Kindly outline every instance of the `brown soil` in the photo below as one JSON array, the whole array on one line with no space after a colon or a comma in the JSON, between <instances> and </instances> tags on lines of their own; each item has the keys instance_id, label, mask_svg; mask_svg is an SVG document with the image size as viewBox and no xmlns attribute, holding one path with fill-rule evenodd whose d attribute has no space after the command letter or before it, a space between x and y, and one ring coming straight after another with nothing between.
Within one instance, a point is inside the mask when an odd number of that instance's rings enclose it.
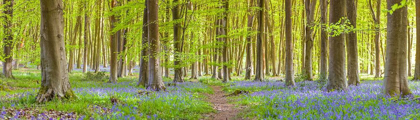
<instances>
[{"instance_id":1,"label":"brown soil","mask_svg":"<svg viewBox=\"0 0 420 120\"><path fill-rule=\"evenodd\" d=\"M226 100L225 94L222 90L222 87L220 86L212 86L210 87L214 90L214 94L209 94L208 97L210 98L207 100L213 104L213 108L218 111L216 113L212 113L208 115L207 114L207 119L214 120L242 120L236 116L240 111L235 106L235 105L228 103L227 98Z\"/></svg>"}]
</instances>

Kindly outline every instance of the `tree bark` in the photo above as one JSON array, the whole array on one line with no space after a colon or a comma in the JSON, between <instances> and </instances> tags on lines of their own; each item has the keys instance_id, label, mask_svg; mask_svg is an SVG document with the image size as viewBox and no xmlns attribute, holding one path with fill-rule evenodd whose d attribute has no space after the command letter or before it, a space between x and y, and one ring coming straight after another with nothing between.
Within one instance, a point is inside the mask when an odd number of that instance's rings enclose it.
<instances>
[{"instance_id":1,"label":"tree bark","mask_svg":"<svg viewBox=\"0 0 420 120\"><path fill-rule=\"evenodd\" d=\"M13 52L12 54L13 46L13 33L12 29L13 13L13 6L14 0L3 0L3 5L4 3L5 7L3 11L4 15L4 19L5 23L3 25L4 29L3 48L4 56L5 60L3 62L3 75L7 78L14 78L12 74L12 70L13 68L12 64L13 60Z\"/></svg>"},{"instance_id":2,"label":"tree bark","mask_svg":"<svg viewBox=\"0 0 420 120\"><path fill-rule=\"evenodd\" d=\"M412 93L408 87L407 76L407 63L406 59L407 55L406 56L407 44L407 7L405 6L401 8L394 11L392 15L389 12L387 16L388 21L387 26L387 50L386 54L387 54L385 65L384 90L385 94L396 97L400 97L400 96L404 97ZM392 6L396 4L400 4L401 0L387 0L387 9L391 9Z\"/></svg>"},{"instance_id":3,"label":"tree bark","mask_svg":"<svg viewBox=\"0 0 420 120\"><path fill-rule=\"evenodd\" d=\"M120 36L116 34L118 33L112 33L111 36L110 44L111 48L110 53L111 56L110 61L110 75L109 82L112 83L116 83L118 79L117 77L118 69L117 71L118 65L118 59L117 61L118 55L118 37ZM110 19L111 23L111 27L110 28L111 30L114 29L117 23L116 18L113 14ZM114 8L116 6L117 2L116 0L113 0L111 4L111 8Z\"/></svg>"},{"instance_id":4,"label":"tree bark","mask_svg":"<svg viewBox=\"0 0 420 120\"><path fill-rule=\"evenodd\" d=\"M183 77L182 78L183 74L181 63L182 65L181 56L182 52L181 49L181 23L179 22L175 22L174 25L174 67L174 78L173 82L184 82ZM177 0L174 0L173 3L175 5L172 11L173 13L173 20L175 21L179 21L177 20L181 19L180 12L180 7L181 1Z\"/></svg>"},{"instance_id":5,"label":"tree bark","mask_svg":"<svg viewBox=\"0 0 420 120\"><path fill-rule=\"evenodd\" d=\"M146 6L146 7L144 10L143 18L142 35L142 46L141 51L140 62L139 79L138 86L142 86L147 87L148 79L148 60L147 62L148 54L148 21L147 6L148 0L145 0Z\"/></svg>"},{"instance_id":6,"label":"tree bark","mask_svg":"<svg viewBox=\"0 0 420 120\"><path fill-rule=\"evenodd\" d=\"M263 81L264 77L263 70L263 43L262 43L264 28L264 0L259 0L259 4L258 4L260 9L258 15L258 32L257 36L256 55L256 68L255 66L256 72L254 81Z\"/></svg>"},{"instance_id":7,"label":"tree bark","mask_svg":"<svg viewBox=\"0 0 420 120\"><path fill-rule=\"evenodd\" d=\"M304 55L305 62L303 68L304 66L303 74L304 80L307 80L312 81L313 79L312 74L313 76L312 69L312 61L313 41L314 41L312 36L313 32L312 26L313 27L315 9L317 1L318 0L307 0L305 1L306 17L306 29L305 27L306 33L305 37L306 46L305 44L306 49L305 56Z\"/></svg>"},{"instance_id":8,"label":"tree bark","mask_svg":"<svg viewBox=\"0 0 420 120\"><path fill-rule=\"evenodd\" d=\"M159 23L158 12L158 0L148 0L147 4L148 6L148 24L149 22L148 31L148 39L150 48L149 51L150 51L149 58L149 86L148 87L154 90L158 91L162 90L166 90L164 83L163 83L160 66L160 59L159 54L160 50L159 31L159 26L158 21Z\"/></svg>"},{"instance_id":9,"label":"tree bark","mask_svg":"<svg viewBox=\"0 0 420 120\"><path fill-rule=\"evenodd\" d=\"M350 31L352 32L348 33L347 42L347 52L348 58L347 62L348 76L348 84L351 85L356 85L356 86L360 84L359 75L359 68L358 55L357 36L357 32L355 31ZM356 1L352 0L347 0L347 15L350 22L354 28L357 28L357 22L356 24L357 18L357 5Z\"/></svg>"},{"instance_id":10,"label":"tree bark","mask_svg":"<svg viewBox=\"0 0 420 120\"><path fill-rule=\"evenodd\" d=\"M224 39L223 48L223 82L225 83L229 81L229 73L227 63L228 65L228 55L227 51L228 40L229 42L228 37L227 30L228 30L227 26L228 22L228 14L229 4L229 0L222 0L224 8L224 16L222 22L223 27L223 31L222 34L226 37L222 38Z\"/></svg>"},{"instance_id":11,"label":"tree bark","mask_svg":"<svg viewBox=\"0 0 420 120\"><path fill-rule=\"evenodd\" d=\"M416 34L416 51L415 62L415 66L414 79L412 80L418 80L416 81L420 80L420 32L417 31ZM420 29L420 0L415 0L416 10L416 29L419 29L420 31L419 27Z\"/></svg>"},{"instance_id":12,"label":"tree bark","mask_svg":"<svg viewBox=\"0 0 420 120\"><path fill-rule=\"evenodd\" d=\"M71 99L76 98L71 88L68 77L67 62L65 49L64 34L63 12L62 10L63 4L62 0L40 0L41 8L41 57L41 61L42 67L41 71L42 75L42 80L41 87L36 97L36 101L39 103L50 101L55 98L62 99L60 98Z\"/></svg>"},{"instance_id":13,"label":"tree bark","mask_svg":"<svg viewBox=\"0 0 420 120\"><path fill-rule=\"evenodd\" d=\"M329 50L330 54L329 59L329 73L328 78L327 89L328 91L339 90L345 90L347 87L345 67L345 42L344 33L339 34L341 35L334 36L330 36L330 40L329 42L330 46ZM346 1L342 0L331 0L330 3L330 24L334 24L338 22L339 22L342 17L345 17L346 5Z\"/></svg>"},{"instance_id":14,"label":"tree bark","mask_svg":"<svg viewBox=\"0 0 420 120\"><path fill-rule=\"evenodd\" d=\"M285 10L286 18L285 22L286 28L286 47L285 64L286 78L285 76L286 82L286 86L293 86L295 85L293 67L293 48L292 29L292 13L291 9L292 7L291 0L285 0Z\"/></svg>"},{"instance_id":15,"label":"tree bark","mask_svg":"<svg viewBox=\"0 0 420 120\"><path fill-rule=\"evenodd\" d=\"M252 55L251 49L252 43L251 45L252 41L251 36L252 35L248 34L246 40L246 63L245 67L246 71L245 76L245 80L249 80L251 79L252 63L252 59L251 55ZM252 15L251 10L250 8L253 7L253 0L252 0L247 4L251 4L250 5L248 9L248 18L247 31L250 32L252 31L253 21L254 16Z\"/></svg>"},{"instance_id":16,"label":"tree bark","mask_svg":"<svg viewBox=\"0 0 420 120\"><path fill-rule=\"evenodd\" d=\"M328 11L328 4L327 0L320 0L321 12L321 48L320 69L320 78L321 80L326 78L327 76L328 65L327 60L327 56L328 52L327 50L328 38L328 34L326 30L324 30L327 23Z\"/></svg>"}]
</instances>

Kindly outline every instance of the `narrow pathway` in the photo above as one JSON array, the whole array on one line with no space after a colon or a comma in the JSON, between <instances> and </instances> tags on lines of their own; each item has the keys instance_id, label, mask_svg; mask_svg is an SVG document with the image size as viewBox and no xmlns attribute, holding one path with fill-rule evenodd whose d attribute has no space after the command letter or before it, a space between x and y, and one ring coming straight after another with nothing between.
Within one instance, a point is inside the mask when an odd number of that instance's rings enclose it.
<instances>
[{"instance_id":1,"label":"narrow pathway","mask_svg":"<svg viewBox=\"0 0 420 120\"><path fill-rule=\"evenodd\" d=\"M239 112L239 111L235 106L235 105L228 103L228 102L225 96L224 98L225 93L222 91L222 87L220 86L211 86L214 92L214 94L210 94L208 95L209 99L209 103L210 101L213 105L213 107L216 111L217 109L217 113L213 113L209 114L207 118L211 120L240 120L240 118L236 118L236 117Z\"/></svg>"}]
</instances>

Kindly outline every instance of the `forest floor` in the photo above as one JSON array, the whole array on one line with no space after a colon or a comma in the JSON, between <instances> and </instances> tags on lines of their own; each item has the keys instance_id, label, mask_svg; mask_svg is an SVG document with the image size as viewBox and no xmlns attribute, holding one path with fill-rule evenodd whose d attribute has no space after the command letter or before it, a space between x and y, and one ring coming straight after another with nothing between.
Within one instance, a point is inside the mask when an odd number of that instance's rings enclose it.
<instances>
[{"instance_id":1,"label":"forest floor","mask_svg":"<svg viewBox=\"0 0 420 120\"><path fill-rule=\"evenodd\" d=\"M317 81L304 81L296 77L296 86L287 88L281 78L268 76L264 82L257 82L249 80L245 80L240 76L233 76L229 82L224 83L220 80L213 79L209 76L202 76L197 79L189 79L185 77L186 82L173 85L171 78L163 78L168 91L151 91L137 86L138 74L119 79L117 84L107 83L108 73L83 73L79 71L74 71L68 75L72 88L78 99L70 101L66 100L55 100L42 104L35 103L35 98L41 82L40 70L32 68L13 71L14 79L0 78L0 120L7 119L120 119L184 119L188 120L207 119L211 120L260 119L339 119L347 120L358 119L420 119L420 103L415 100L396 100L383 95L383 83L382 78L375 78L371 75L362 74L360 79L362 80L360 86L349 86L347 91L337 91L329 92L325 90L325 83ZM409 86L415 96L420 98L420 81L409 81Z\"/></svg>"},{"instance_id":2,"label":"forest floor","mask_svg":"<svg viewBox=\"0 0 420 120\"><path fill-rule=\"evenodd\" d=\"M211 86L214 92L214 94L210 94L206 96L208 96L208 101L212 103L213 109L217 110L217 112L216 113L212 113L208 115L208 119L215 120L225 120L238 119L237 116L237 114L241 111L233 104L229 103L227 99L224 91L223 91L221 86Z\"/></svg>"}]
</instances>

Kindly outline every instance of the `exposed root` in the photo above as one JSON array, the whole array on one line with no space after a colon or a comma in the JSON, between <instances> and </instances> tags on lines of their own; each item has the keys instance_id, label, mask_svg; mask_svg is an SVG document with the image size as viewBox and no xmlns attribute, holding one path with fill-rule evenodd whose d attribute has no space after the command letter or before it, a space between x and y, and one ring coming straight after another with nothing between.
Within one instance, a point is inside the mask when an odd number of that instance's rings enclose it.
<instances>
[{"instance_id":1,"label":"exposed root","mask_svg":"<svg viewBox=\"0 0 420 120\"><path fill-rule=\"evenodd\" d=\"M64 95L60 94L54 92L53 89L50 89L45 87L41 87L36 97L36 101L39 103L42 103L50 101L54 99L65 99L70 100L77 99L77 97L72 90L69 90L64 93Z\"/></svg>"}]
</instances>

